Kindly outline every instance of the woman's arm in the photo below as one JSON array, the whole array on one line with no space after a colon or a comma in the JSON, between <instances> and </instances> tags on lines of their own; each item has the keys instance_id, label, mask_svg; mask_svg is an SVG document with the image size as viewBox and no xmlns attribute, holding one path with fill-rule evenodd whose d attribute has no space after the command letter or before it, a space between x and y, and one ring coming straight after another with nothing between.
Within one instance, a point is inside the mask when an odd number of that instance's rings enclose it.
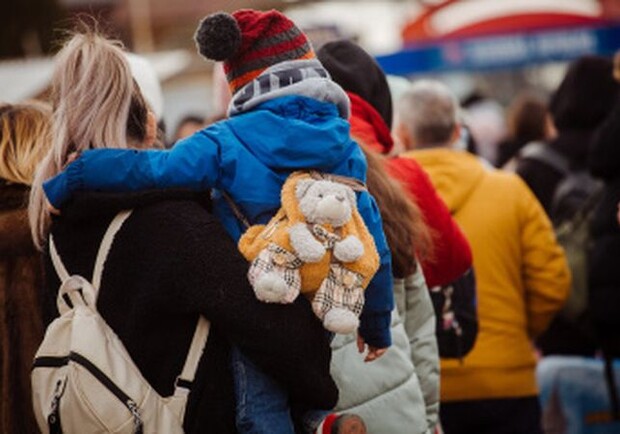
<instances>
[{"instance_id":1,"label":"woman's arm","mask_svg":"<svg viewBox=\"0 0 620 434\"><path fill-rule=\"evenodd\" d=\"M248 265L222 226L209 217L190 215L182 215L184 231L180 229L175 244L184 247L177 250L173 271L178 278L176 293L183 295L179 302L183 308L191 312L200 311L222 331L241 351L270 376L284 385L294 400L313 408L329 409L335 406L338 396L337 388L330 375L330 362L331 354L329 338L322 325L312 311L309 301L304 297L298 297L293 304L269 304L261 302L257 299L247 279Z\"/></svg>"},{"instance_id":2,"label":"woman's arm","mask_svg":"<svg viewBox=\"0 0 620 434\"><path fill-rule=\"evenodd\" d=\"M152 189L181 188L196 190L203 190L217 186L220 166L220 144L215 138L217 132L206 129L196 133L192 136L179 142L170 150L99 149L86 151L60 174L44 183L44 190L51 205L58 209L71 198L74 193L84 190L96 190L126 192Z\"/></svg>"}]
</instances>

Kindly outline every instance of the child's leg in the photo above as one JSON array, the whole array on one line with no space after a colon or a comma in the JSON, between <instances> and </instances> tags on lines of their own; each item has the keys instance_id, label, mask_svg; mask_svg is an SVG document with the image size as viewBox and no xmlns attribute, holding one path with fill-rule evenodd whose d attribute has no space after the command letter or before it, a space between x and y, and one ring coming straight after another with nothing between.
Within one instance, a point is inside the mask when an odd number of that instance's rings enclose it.
<instances>
[{"instance_id":1,"label":"child's leg","mask_svg":"<svg viewBox=\"0 0 620 434\"><path fill-rule=\"evenodd\" d=\"M236 408L236 425L240 434L295 434L290 413L287 392L277 383L259 369L234 346L232 352L232 363L237 403Z\"/></svg>"}]
</instances>

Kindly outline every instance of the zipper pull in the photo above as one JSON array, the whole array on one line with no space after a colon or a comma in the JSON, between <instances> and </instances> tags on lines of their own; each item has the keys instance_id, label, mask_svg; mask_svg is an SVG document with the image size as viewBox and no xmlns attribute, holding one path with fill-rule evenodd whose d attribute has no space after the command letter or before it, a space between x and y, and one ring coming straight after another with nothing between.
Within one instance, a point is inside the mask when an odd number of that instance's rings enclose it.
<instances>
[{"instance_id":1,"label":"zipper pull","mask_svg":"<svg viewBox=\"0 0 620 434\"><path fill-rule=\"evenodd\" d=\"M133 400L129 399L131 400L127 400L126 405L130 411L133 417L134 421L134 434L143 434L143 424L139 412L137 404Z\"/></svg>"},{"instance_id":2,"label":"zipper pull","mask_svg":"<svg viewBox=\"0 0 620 434\"><path fill-rule=\"evenodd\" d=\"M61 397L64 393L65 387L63 387L63 380L59 379L56 384L53 397L52 399L50 413L47 418L49 433L52 434L62 434L62 430L60 422L59 406L59 402ZM66 382L64 384L66 387Z\"/></svg>"}]
</instances>

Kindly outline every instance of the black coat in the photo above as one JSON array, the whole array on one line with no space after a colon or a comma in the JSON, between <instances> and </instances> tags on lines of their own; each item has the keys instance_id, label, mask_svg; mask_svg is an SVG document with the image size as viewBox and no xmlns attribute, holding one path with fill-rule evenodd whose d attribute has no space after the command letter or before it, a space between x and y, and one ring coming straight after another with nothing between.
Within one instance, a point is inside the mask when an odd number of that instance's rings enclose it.
<instances>
[{"instance_id":1,"label":"black coat","mask_svg":"<svg viewBox=\"0 0 620 434\"><path fill-rule=\"evenodd\" d=\"M563 179L564 175L559 171L550 165L535 159L527 158L520 158L517 164L516 171L527 184L542 205L549 217L553 219L551 212L553 196L558 183ZM590 130L565 130L560 132L557 138L549 144L550 147L564 156L568 159L570 166L570 170L586 170L589 144L592 134Z\"/></svg>"},{"instance_id":2,"label":"black coat","mask_svg":"<svg viewBox=\"0 0 620 434\"><path fill-rule=\"evenodd\" d=\"M189 400L185 421L185 432L220 434L234 432L234 391L229 356L229 341L236 345L259 366L286 387L297 402L314 408L332 408L337 401L337 389L329 374L330 353L328 338L305 298L300 297L292 305L268 305L257 300L247 280L247 264L224 229L200 203L188 200L189 195L162 193L153 192L130 195L88 194L76 198L63 212L63 217L54 219L51 230L60 255L69 273L91 277L99 243L113 216L121 209L134 208L134 212L117 235L105 265L98 304L101 314L120 338L146 379L163 396L171 395L175 378L181 370L200 313L212 322L212 329ZM48 256L46 260L46 277L48 304L53 301L60 283Z\"/></svg>"},{"instance_id":3,"label":"black coat","mask_svg":"<svg viewBox=\"0 0 620 434\"><path fill-rule=\"evenodd\" d=\"M589 285L593 320L599 335L603 340L603 344L612 345L610 349L616 357L620 357L620 339L617 335L620 321L620 226L617 219L618 205L620 201L620 99L614 109L606 120L597 131L592 142L588 161L591 173L604 181L604 189L602 198L595 212L591 227L593 245L591 253L589 271Z\"/></svg>"}]
</instances>

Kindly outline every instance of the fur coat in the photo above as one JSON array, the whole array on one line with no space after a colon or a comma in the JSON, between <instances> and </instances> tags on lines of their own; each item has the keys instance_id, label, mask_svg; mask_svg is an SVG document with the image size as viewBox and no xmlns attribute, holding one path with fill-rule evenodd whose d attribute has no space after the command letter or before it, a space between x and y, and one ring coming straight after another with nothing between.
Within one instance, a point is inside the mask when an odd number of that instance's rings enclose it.
<instances>
[{"instance_id":1,"label":"fur coat","mask_svg":"<svg viewBox=\"0 0 620 434\"><path fill-rule=\"evenodd\" d=\"M30 372L34 355L43 335L43 329L40 312L41 308L39 288L41 288L41 272L39 256L34 247L30 234L27 218L26 208L28 197L28 188L21 185L4 183L0 179L0 417L0 433L38 433L31 405Z\"/></svg>"}]
</instances>

